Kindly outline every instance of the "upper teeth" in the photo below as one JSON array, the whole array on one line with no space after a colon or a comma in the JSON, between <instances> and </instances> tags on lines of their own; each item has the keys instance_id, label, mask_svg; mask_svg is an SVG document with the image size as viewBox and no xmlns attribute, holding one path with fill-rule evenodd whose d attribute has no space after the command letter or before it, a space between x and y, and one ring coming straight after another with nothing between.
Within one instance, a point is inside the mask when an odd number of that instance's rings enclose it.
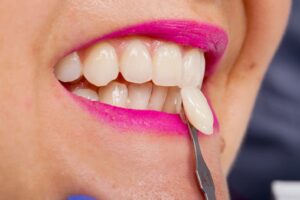
<instances>
[{"instance_id":1,"label":"upper teeth","mask_svg":"<svg viewBox=\"0 0 300 200\"><path fill-rule=\"evenodd\" d=\"M97 86L104 86L106 85L113 80L117 78L119 71L119 67L117 59L117 56L114 47L107 43L101 43L92 47L85 60L84 59L84 64L83 73L86 79L91 83Z\"/></svg>"},{"instance_id":2,"label":"upper teeth","mask_svg":"<svg viewBox=\"0 0 300 200\"><path fill-rule=\"evenodd\" d=\"M187 51L183 59L183 66L182 77L181 86L185 87L186 86L192 86L199 87L201 88L205 70L205 59L203 53L201 53L196 49L192 49L192 50Z\"/></svg>"},{"instance_id":3,"label":"upper teeth","mask_svg":"<svg viewBox=\"0 0 300 200\"><path fill-rule=\"evenodd\" d=\"M76 53L72 53L61 60L56 66L54 72L56 76L60 81L65 82L71 82L79 78L82 74L82 65L79 57L77 53L75 52Z\"/></svg>"},{"instance_id":4,"label":"upper teeth","mask_svg":"<svg viewBox=\"0 0 300 200\"><path fill-rule=\"evenodd\" d=\"M152 78L154 83L158 85L165 86L177 86L181 85L182 64L182 58L181 51L178 45L172 44L164 44L159 47L158 48L154 54L153 61L153 76ZM197 67L201 67L203 66L199 66Z\"/></svg>"},{"instance_id":5,"label":"upper teeth","mask_svg":"<svg viewBox=\"0 0 300 200\"><path fill-rule=\"evenodd\" d=\"M213 115L207 102L200 89L202 85L205 69L205 63L204 54L198 49L193 49L185 50L181 47L175 44L159 42L147 42L139 39L135 39L118 44L115 42L108 43L108 42L99 43L80 53L81 59L76 52L71 54L60 61L55 67L55 76L62 82L72 82L79 79L82 75L93 85L99 87L98 92L91 88L85 88L79 87L71 92L81 96L85 97L91 100L99 100L103 102L117 106L138 109L148 109L174 113L180 113L182 102L189 120L198 130L206 134L211 134L213 131ZM119 71L122 76L128 82L122 83L115 81L119 75Z\"/></svg>"},{"instance_id":6,"label":"upper teeth","mask_svg":"<svg viewBox=\"0 0 300 200\"><path fill-rule=\"evenodd\" d=\"M135 83L144 83L151 80L152 78L152 61L151 56L146 46L142 42L138 40L135 40L130 42L126 48L121 57L120 68L120 70L123 76L127 81Z\"/></svg>"}]
</instances>

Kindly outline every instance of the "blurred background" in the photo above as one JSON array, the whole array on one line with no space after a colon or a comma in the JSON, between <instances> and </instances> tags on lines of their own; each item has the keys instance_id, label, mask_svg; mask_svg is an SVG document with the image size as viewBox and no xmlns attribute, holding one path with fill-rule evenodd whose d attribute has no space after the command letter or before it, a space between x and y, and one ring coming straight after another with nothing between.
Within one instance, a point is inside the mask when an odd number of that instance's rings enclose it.
<instances>
[{"instance_id":1,"label":"blurred background","mask_svg":"<svg viewBox=\"0 0 300 200\"><path fill-rule=\"evenodd\" d=\"M229 177L229 184L232 200L267 200L272 199L271 192L271 183L275 180L291 180L300 181L300 0L295 0L292 7L292 11L287 31L279 50L274 59L263 83L243 145Z\"/></svg>"}]
</instances>

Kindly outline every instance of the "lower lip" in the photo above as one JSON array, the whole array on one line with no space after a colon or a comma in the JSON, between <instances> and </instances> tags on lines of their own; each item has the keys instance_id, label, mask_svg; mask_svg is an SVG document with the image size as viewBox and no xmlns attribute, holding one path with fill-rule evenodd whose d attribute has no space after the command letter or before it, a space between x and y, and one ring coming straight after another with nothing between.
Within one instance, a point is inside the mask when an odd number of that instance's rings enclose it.
<instances>
[{"instance_id":1,"label":"lower lip","mask_svg":"<svg viewBox=\"0 0 300 200\"><path fill-rule=\"evenodd\" d=\"M177 135L185 136L189 136L187 125L183 122L179 114L170 114L162 112L157 111L145 110L137 110L122 108L106 104L96 101L91 101L87 99L80 97L68 92L73 100L95 117L101 122L109 125L114 128L117 128L120 133L138 132L140 134L147 133ZM218 129L218 122L217 118L214 113L214 133L217 133Z\"/></svg>"},{"instance_id":2,"label":"lower lip","mask_svg":"<svg viewBox=\"0 0 300 200\"><path fill-rule=\"evenodd\" d=\"M205 53L206 60L207 64L206 69L206 76L212 74L215 69L215 65L219 61L223 54L227 45L228 40L227 35L223 30L215 26L205 24L201 24L191 21L165 20L141 24L123 29L94 40L86 44L81 46L75 50L89 46L103 40L130 35L142 35L166 40L183 45L196 47L202 49ZM105 104L100 102L92 101L74 95L68 92L74 100L86 110L87 110L101 122L108 124L113 127L118 129L122 133L134 132L143 133L152 133L189 136L187 125L182 121L179 114L170 114L157 111L140 110L126 109ZM216 115L214 113L214 133L218 132L219 126Z\"/></svg>"},{"instance_id":3,"label":"lower lip","mask_svg":"<svg viewBox=\"0 0 300 200\"><path fill-rule=\"evenodd\" d=\"M115 128L117 128L123 133L131 131L142 133L150 132L155 133L165 133L183 135L187 134L188 129L186 125L182 121L178 114L170 114L157 111L143 110L136 110L117 107L106 104L96 101L91 101L81 97L71 94L71 97L78 103L87 110L100 121L110 125Z\"/></svg>"}]
</instances>

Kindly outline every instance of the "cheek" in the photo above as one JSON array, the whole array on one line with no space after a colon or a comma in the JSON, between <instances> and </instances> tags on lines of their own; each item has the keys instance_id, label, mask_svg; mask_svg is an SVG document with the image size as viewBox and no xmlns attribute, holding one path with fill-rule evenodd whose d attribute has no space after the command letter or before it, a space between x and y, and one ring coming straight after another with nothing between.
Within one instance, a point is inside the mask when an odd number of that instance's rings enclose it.
<instances>
[{"instance_id":1,"label":"cheek","mask_svg":"<svg viewBox=\"0 0 300 200\"><path fill-rule=\"evenodd\" d=\"M216 72L214 75L207 80L207 90L212 102L218 117L221 115L222 111L225 107L224 96L226 92L227 88L227 84L230 77L230 73L234 67L239 57L243 47L244 41L246 37L247 22L246 17L246 13L243 1L235 1L231 0L222 2L222 10L224 17L224 21L226 21L229 39L228 47L223 57L224 57L219 64L220 68Z\"/></svg>"},{"instance_id":2,"label":"cheek","mask_svg":"<svg viewBox=\"0 0 300 200\"><path fill-rule=\"evenodd\" d=\"M224 4L224 15L227 21L228 26L229 42L225 56L226 57L220 65L222 66L221 70L218 72L223 75L222 76L226 75L227 76L234 65L242 49L245 38L246 37L247 25L246 11L244 7L244 3L241 1L236 1L232 0L225 3Z\"/></svg>"},{"instance_id":3,"label":"cheek","mask_svg":"<svg viewBox=\"0 0 300 200\"><path fill-rule=\"evenodd\" d=\"M241 53L246 36L247 30L247 25L246 12L243 1L229 0L231 1L222 1L222 10L225 22L226 21L229 39L229 42L224 57L219 64L221 66L212 77L209 78L207 86L207 90L215 108L217 116L220 116L226 106L225 99L225 92L226 94L228 80L230 79L230 74L234 67Z\"/></svg>"}]
</instances>

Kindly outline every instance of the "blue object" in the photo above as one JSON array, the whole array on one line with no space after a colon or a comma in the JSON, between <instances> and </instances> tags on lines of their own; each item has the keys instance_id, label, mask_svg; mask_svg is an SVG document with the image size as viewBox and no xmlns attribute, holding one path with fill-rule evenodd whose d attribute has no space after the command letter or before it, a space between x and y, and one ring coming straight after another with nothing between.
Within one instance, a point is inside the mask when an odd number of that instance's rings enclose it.
<instances>
[{"instance_id":1,"label":"blue object","mask_svg":"<svg viewBox=\"0 0 300 200\"><path fill-rule=\"evenodd\" d=\"M82 195L73 195L67 198L69 199L66 200L95 200L97 199L88 196Z\"/></svg>"}]
</instances>

